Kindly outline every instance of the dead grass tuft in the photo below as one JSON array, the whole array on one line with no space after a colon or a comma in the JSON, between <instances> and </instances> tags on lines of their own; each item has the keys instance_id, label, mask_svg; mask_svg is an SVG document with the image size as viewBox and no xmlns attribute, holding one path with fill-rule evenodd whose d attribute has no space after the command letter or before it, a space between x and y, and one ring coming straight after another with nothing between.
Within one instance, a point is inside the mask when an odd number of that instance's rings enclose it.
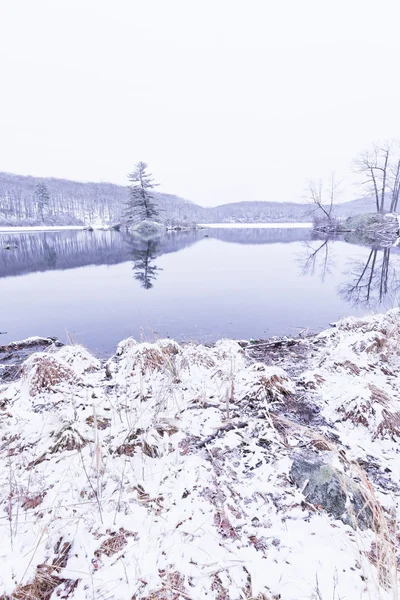
<instances>
[{"instance_id":1,"label":"dead grass tuft","mask_svg":"<svg viewBox=\"0 0 400 600\"><path fill-rule=\"evenodd\" d=\"M44 498L47 492L43 492L43 493L35 495L36 496L30 496L25 498L22 504L22 508L26 510L37 508L43 501Z\"/></svg>"},{"instance_id":2,"label":"dead grass tuft","mask_svg":"<svg viewBox=\"0 0 400 600\"><path fill-rule=\"evenodd\" d=\"M400 412L393 413L388 411L385 408L382 412L382 420L377 429L373 439L379 438L383 438L388 436L394 441L398 441L400 434Z\"/></svg>"},{"instance_id":3,"label":"dead grass tuft","mask_svg":"<svg viewBox=\"0 0 400 600\"><path fill-rule=\"evenodd\" d=\"M371 400L378 403L384 405L382 406L386 406L391 400L387 393L373 384L368 384L368 389L370 390L371 394Z\"/></svg>"},{"instance_id":4,"label":"dead grass tuft","mask_svg":"<svg viewBox=\"0 0 400 600\"><path fill-rule=\"evenodd\" d=\"M53 355L35 355L25 363L23 370L23 376L28 382L30 395L34 396L43 392L48 392L55 391L56 386L64 382L77 383L79 378L73 369L68 365L60 361Z\"/></svg>"},{"instance_id":5,"label":"dead grass tuft","mask_svg":"<svg viewBox=\"0 0 400 600\"><path fill-rule=\"evenodd\" d=\"M132 358L132 368L138 367L139 365L143 376L148 372L168 370L175 371L175 360L177 356L181 351L179 345L172 341L163 340L154 345L146 344L134 346L130 355Z\"/></svg>"},{"instance_id":6,"label":"dead grass tuft","mask_svg":"<svg viewBox=\"0 0 400 600\"><path fill-rule=\"evenodd\" d=\"M66 450L70 451L75 450L81 450L88 442L79 432L77 429L70 425L67 425L58 432L55 436L56 442L49 448L48 453L55 453Z\"/></svg>"},{"instance_id":7,"label":"dead grass tuft","mask_svg":"<svg viewBox=\"0 0 400 600\"><path fill-rule=\"evenodd\" d=\"M244 386L244 392L242 399L247 402L265 400L269 403L274 402L281 402L284 398L293 393L293 386L291 381L285 372L281 369L268 367L260 363L256 363L247 370L246 379ZM241 385L239 383L235 388L240 389Z\"/></svg>"},{"instance_id":8,"label":"dead grass tuft","mask_svg":"<svg viewBox=\"0 0 400 600\"><path fill-rule=\"evenodd\" d=\"M238 536L234 528L231 524L226 514L220 511L215 514L214 519L214 523L220 535L225 539L232 539L230 540L238 539Z\"/></svg>"},{"instance_id":9,"label":"dead grass tuft","mask_svg":"<svg viewBox=\"0 0 400 600\"><path fill-rule=\"evenodd\" d=\"M378 353L383 351L388 345L388 338L384 335L377 333L376 334L373 340L370 344L366 346L365 351L368 353Z\"/></svg>"},{"instance_id":10,"label":"dead grass tuft","mask_svg":"<svg viewBox=\"0 0 400 600\"><path fill-rule=\"evenodd\" d=\"M350 361L346 360L342 362L335 362L334 365L337 369L341 367L351 374L355 375L359 375L361 371L359 367Z\"/></svg>"},{"instance_id":11,"label":"dead grass tuft","mask_svg":"<svg viewBox=\"0 0 400 600\"><path fill-rule=\"evenodd\" d=\"M251 576L244 567L244 570L247 575L247 583L245 587L240 591L240 597L244 600L279 600L280 595L268 595L261 593L256 596L252 596L251 583ZM211 589L216 595L214 596L215 600L230 600L231 596L230 596L229 592L224 585L220 576L221 571L212 575ZM226 575L230 581L229 573L225 572L225 576Z\"/></svg>"},{"instance_id":12,"label":"dead grass tuft","mask_svg":"<svg viewBox=\"0 0 400 600\"><path fill-rule=\"evenodd\" d=\"M31 583L24 585L18 585L11 595L4 595L0 597L0 600L50 600L56 588L60 588L57 592L58 597L66 599L72 594L79 582L79 579L75 580L62 578L59 575L61 571L67 564L71 548L71 544L67 542L63 542L63 538L60 538L55 546L54 551L56 555L51 564L41 564L37 566L35 577Z\"/></svg>"},{"instance_id":13,"label":"dead grass tuft","mask_svg":"<svg viewBox=\"0 0 400 600\"><path fill-rule=\"evenodd\" d=\"M120 528L119 531L107 531L110 537L102 542L98 550L96 550L94 554L96 558L100 558L103 554L109 557L120 552L124 549L128 542L127 538L132 537L136 538L136 534L128 531L123 528Z\"/></svg>"},{"instance_id":14,"label":"dead grass tuft","mask_svg":"<svg viewBox=\"0 0 400 600\"><path fill-rule=\"evenodd\" d=\"M165 433L170 437L179 431L179 430L178 426L173 422L165 419L161 421L160 421L155 424L155 429L160 436L163 437L164 433Z\"/></svg>"},{"instance_id":15,"label":"dead grass tuft","mask_svg":"<svg viewBox=\"0 0 400 600\"><path fill-rule=\"evenodd\" d=\"M185 589L185 580L183 576L176 571L170 571L160 570L159 574L162 581L162 586L145 597L136 595L132 597L132 600L182 600L186 599L190 600L194 600L192 596L187 593Z\"/></svg>"},{"instance_id":16,"label":"dead grass tuft","mask_svg":"<svg viewBox=\"0 0 400 600\"><path fill-rule=\"evenodd\" d=\"M101 430L105 430L107 428L111 425L111 419L106 417L101 417L97 416L96 419L96 423L97 429ZM93 415L90 415L86 420L85 422L90 426L95 427L95 419Z\"/></svg>"}]
</instances>

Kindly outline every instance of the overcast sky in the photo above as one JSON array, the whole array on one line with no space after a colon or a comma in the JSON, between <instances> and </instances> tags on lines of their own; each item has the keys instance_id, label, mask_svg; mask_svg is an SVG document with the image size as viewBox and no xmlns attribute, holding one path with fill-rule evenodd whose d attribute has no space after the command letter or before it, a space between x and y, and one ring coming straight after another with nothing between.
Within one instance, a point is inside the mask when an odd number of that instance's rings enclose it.
<instances>
[{"instance_id":1,"label":"overcast sky","mask_svg":"<svg viewBox=\"0 0 400 600\"><path fill-rule=\"evenodd\" d=\"M126 175L137 161L144 159L160 184L160 191L172 192L205 205L245 200L296 201L302 197L307 179L328 176L333 169L344 182L346 199L356 197L358 192L351 184L349 164L354 156L374 141L400 137L400 0L140 0L0 0L0 171L126 184Z\"/></svg>"}]
</instances>

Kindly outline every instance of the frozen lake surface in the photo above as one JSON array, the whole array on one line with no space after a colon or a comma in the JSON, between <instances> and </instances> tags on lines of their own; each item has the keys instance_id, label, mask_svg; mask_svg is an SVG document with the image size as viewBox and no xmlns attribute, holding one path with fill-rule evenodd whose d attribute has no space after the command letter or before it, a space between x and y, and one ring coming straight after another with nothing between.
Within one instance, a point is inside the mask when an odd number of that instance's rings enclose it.
<instances>
[{"instance_id":1,"label":"frozen lake surface","mask_svg":"<svg viewBox=\"0 0 400 600\"><path fill-rule=\"evenodd\" d=\"M400 288L400 256L398 248L382 249L356 244L344 239L329 240L316 236L308 227L291 225L276 227L216 227L198 231L168 233L158 240L146 242L121 232L72 230L3 233L0 240L0 318L1 344L35 335L54 336L67 342L67 334L100 355L110 355L120 340L130 335L149 340L169 336L179 340L213 341L223 337L240 339L259 338L282 334L295 335L304 328L317 332L342 316L364 314L398 305L398 292Z\"/></svg>"}]
</instances>

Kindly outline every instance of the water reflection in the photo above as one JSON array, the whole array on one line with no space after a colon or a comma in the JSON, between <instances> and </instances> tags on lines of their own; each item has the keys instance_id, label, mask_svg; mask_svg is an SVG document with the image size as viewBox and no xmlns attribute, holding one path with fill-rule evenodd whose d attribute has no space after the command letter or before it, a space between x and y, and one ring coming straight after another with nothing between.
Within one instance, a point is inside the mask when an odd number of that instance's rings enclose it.
<instances>
[{"instance_id":1,"label":"water reflection","mask_svg":"<svg viewBox=\"0 0 400 600\"><path fill-rule=\"evenodd\" d=\"M134 261L133 269L134 273L134 279L140 282L141 287L145 289L150 289L152 288L157 277L158 272L162 270L162 269L156 266L155 261L157 254L157 250L160 244L159 240L149 240L147 241L141 241L136 243L136 247L132 250L132 254Z\"/></svg>"},{"instance_id":2,"label":"water reflection","mask_svg":"<svg viewBox=\"0 0 400 600\"><path fill-rule=\"evenodd\" d=\"M318 274L322 282L324 282L327 275L331 274L332 264L332 257L329 251L330 247L329 244L329 237L323 241L315 248L313 247L311 243L305 242L305 257L303 260L302 273L305 275L313 275Z\"/></svg>"},{"instance_id":3,"label":"water reflection","mask_svg":"<svg viewBox=\"0 0 400 600\"><path fill-rule=\"evenodd\" d=\"M145 250L138 238L124 232L108 231L64 231L13 233L0 234L0 278L25 274L32 272L69 269L91 265L112 265L132 261L132 252ZM154 257L180 251L199 242L204 242L214 239L229 243L248 245L259 245L279 243L289 243L309 240L311 233L306 229L210 229L198 231L171 232L164 235L156 241L156 246L149 249ZM6 245L13 249L4 250ZM137 258L142 261L142 255Z\"/></svg>"},{"instance_id":4,"label":"water reflection","mask_svg":"<svg viewBox=\"0 0 400 600\"><path fill-rule=\"evenodd\" d=\"M247 230L210 229L206 231L176 232L165 234L157 240L145 240L120 232L98 231L60 231L0 235L0 330L9 332L1 338L2 343L37 335L52 335L65 341L65 330L90 349L111 355L119 341L130 334L137 338L143 332L150 340L155 336L191 340L213 341L223 337L242 339L294 334L298 327L306 327L313 331L325 329L329 323L349 314L360 316L380 304L390 305L399 292L400 248L378 248L342 238L328 239L304 229Z\"/></svg>"},{"instance_id":5,"label":"water reflection","mask_svg":"<svg viewBox=\"0 0 400 600\"><path fill-rule=\"evenodd\" d=\"M155 240L144 240L123 232L107 231L97 231L90 233L83 231L33 232L17 234L1 234L0 239L0 278L26 274L30 272L71 269L92 265L110 265L132 263L133 278L142 289L148 290L154 288L161 270L158 259L164 255L178 252L200 243L201 254L206 255L210 246L217 241L237 245L259 247L273 244L277 259L284 263L288 245L297 243L303 249L300 256L296 248L296 254L300 259L300 268L303 275L318 277L327 287L334 282L337 294L348 304L371 309L393 305L400 291L400 248L368 247L354 239L348 240L321 237L306 229L209 229L197 231L168 233ZM338 266L334 260L340 245L347 264ZM268 253L266 246L262 253L267 257ZM292 264L296 270L296 265L294 257ZM348 258L355 253L356 257ZM224 252L222 245L220 252Z\"/></svg>"},{"instance_id":6,"label":"water reflection","mask_svg":"<svg viewBox=\"0 0 400 600\"><path fill-rule=\"evenodd\" d=\"M56 268L57 264L57 252L52 243L48 239L48 234L44 233L43 236L43 255L47 266L52 269Z\"/></svg>"},{"instance_id":7,"label":"water reflection","mask_svg":"<svg viewBox=\"0 0 400 600\"><path fill-rule=\"evenodd\" d=\"M395 303L400 287L400 274L391 263L391 258L393 263L392 248L385 248L373 247L370 251L366 261L351 261L351 265L346 277L350 279L339 287L339 292L345 300L353 305L360 305L370 308L376 308L382 304L391 305Z\"/></svg>"},{"instance_id":8,"label":"water reflection","mask_svg":"<svg viewBox=\"0 0 400 600\"><path fill-rule=\"evenodd\" d=\"M344 279L337 288L340 296L347 302L356 307L358 306L370 309L376 309L383 306L387 308L394 306L397 302L400 289L400 271L399 256L397 248L373 246L364 260L350 258L347 263L347 267L343 275ZM332 249L336 239L327 238L317 244L304 243L304 254L301 259L302 265L302 275L318 275L323 283L331 273L334 260Z\"/></svg>"}]
</instances>

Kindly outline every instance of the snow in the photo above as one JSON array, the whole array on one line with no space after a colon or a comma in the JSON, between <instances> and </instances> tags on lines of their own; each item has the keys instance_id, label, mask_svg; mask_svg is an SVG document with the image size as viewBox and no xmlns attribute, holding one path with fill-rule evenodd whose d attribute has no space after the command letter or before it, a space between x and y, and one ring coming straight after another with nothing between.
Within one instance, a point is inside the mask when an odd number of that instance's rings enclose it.
<instances>
[{"instance_id":1,"label":"snow","mask_svg":"<svg viewBox=\"0 0 400 600\"><path fill-rule=\"evenodd\" d=\"M103 364L78 344L33 354L24 363L20 379L0 385L0 520L2 543L0 547L0 589L3 594L35 597L32 588L46 573L51 598L128 600L197 599L374 599L389 600L397 597L395 542L398 531L400 471L399 450L400 427L396 429L396 415L400 414L400 309L381 315L345 319L314 339L301 341L311 350L306 367L296 378L280 366L251 361L239 343L223 339L213 347L162 340L152 344L128 339L119 344L116 355ZM307 504L304 494L288 477L294 455L305 448L330 457L332 464L360 486L375 512L374 528L359 529L332 518L322 507ZM312 425L287 417L287 402L302 403L306 397L320 411ZM289 352L284 359L290 368Z\"/></svg>"}]
</instances>

